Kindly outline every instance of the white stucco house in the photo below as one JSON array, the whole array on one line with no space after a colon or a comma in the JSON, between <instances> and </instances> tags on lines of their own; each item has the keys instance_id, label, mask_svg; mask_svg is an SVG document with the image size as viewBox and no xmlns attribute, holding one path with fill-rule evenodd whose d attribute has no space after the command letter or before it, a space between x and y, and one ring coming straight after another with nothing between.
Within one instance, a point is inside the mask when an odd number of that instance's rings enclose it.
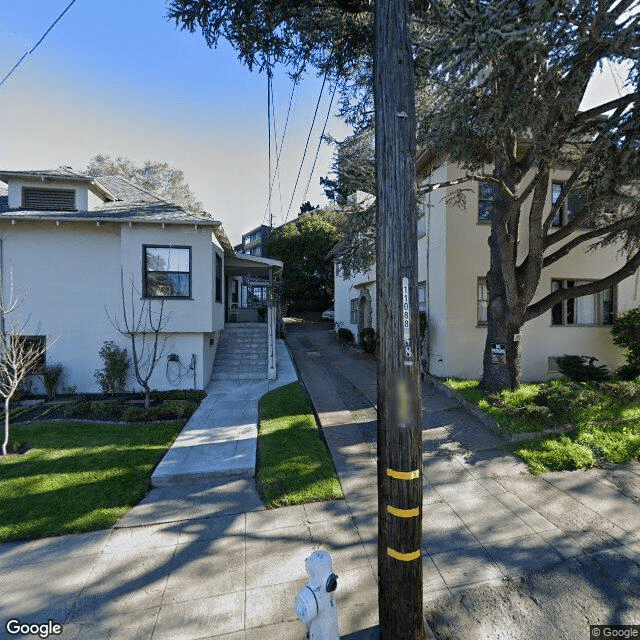
<instances>
[{"instance_id":1,"label":"white stucco house","mask_svg":"<svg viewBox=\"0 0 640 640\"><path fill-rule=\"evenodd\" d=\"M420 311L426 314L428 321L427 360L429 372L435 376L479 379L482 374L482 362L486 336L487 273L489 266L489 221L492 192L490 183L473 183L464 186L472 191L466 196L466 208L446 197L454 187L438 189L423 197L418 222L418 295ZM593 356L613 369L624 361L621 351L611 342L610 326L614 314L640 305L640 276L637 272L608 291L563 302L544 314L526 323L521 333L523 381L544 380L558 375L556 358L565 354L581 354ZM351 330L356 338L363 327L376 327L376 275L375 266L366 273L344 275L335 270L335 319L339 325ZM616 246L590 253L574 251L543 270L536 300L558 287L569 287L610 274L623 264L623 256L619 255ZM431 184L448 182L462 178L464 173L460 166L448 161L426 162L424 156L418 158L419 180ZM548 210L570 172L557 168L550 177ZM527 228L521 228L521 237L527 238ZM566 203L562 216L571 215ZM521 225L527 224L524 215Z\"/></svg>"},{"instance_id":2,"label":"white stucco house","mask_svg":"<svg viewBox=\"0 0 640 640\"><path fill-rule=\"evenodd\" d=\"M162 300L167 323L161 334L167 345L163 359L158 364L149 385L153 389L204 388L210 380L219 339L231 312L237 322L238 305L247 275L273 275L283 269L280 261L236 255L219 221L187 211L117 176L94 178L65 168L46 171L0 171L0 180L7 184L7 194L0 197L0 284L6 297L12 289L23 301L15 312L30 339L47 342L46 362L64 365L64 386L82 393L100 392L93 373L104 365L98 354L105 340L130 349L126 338L115 329L110 319L122 318L122 280L128 304L139 308L147 300L156 313ZM270 343L276 332L269 330L269 369L264 375L275 376L275 350ZM268 315L270 330L274 324L271 308Z\"/></svg>"}]
</instances>

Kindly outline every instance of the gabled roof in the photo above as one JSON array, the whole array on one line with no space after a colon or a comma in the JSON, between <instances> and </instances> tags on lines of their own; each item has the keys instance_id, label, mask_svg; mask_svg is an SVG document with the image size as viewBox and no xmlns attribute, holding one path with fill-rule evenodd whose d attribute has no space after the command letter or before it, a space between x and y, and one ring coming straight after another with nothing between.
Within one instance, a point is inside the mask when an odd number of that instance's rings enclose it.
<instances>
[{"instance_id":1,"label":"gabled roof","mask_svg":"<svg viewBox=\"0 0 640 640\"><path fill-rule=\"evenodd\" d=\"M180 224L195 224L216 227L222 226L220 222L207 215L196 214L186 210L178 205L171 203L120 176L95 177L75 173L69 169L62 169L39 171L0 171L0 180L5 181L16 179L54 183L66 182L85 185L103 202L90 211L61 211L14 209L9 209L7 197L0 197L0 218L37 220L127 222Z\"/></svg>"}]
</instances>

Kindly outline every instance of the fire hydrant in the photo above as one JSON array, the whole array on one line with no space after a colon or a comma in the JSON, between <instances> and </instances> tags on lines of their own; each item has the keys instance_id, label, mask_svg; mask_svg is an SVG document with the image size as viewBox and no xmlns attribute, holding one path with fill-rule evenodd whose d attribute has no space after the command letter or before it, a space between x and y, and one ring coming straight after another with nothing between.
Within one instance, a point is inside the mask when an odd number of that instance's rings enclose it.
<instances>
[{"instance_id":1,"label":"fire hydrant","mask_svg":"<svg viewBox=\"0 0 640 640\"><path fill-rule=\"evenodd\" d=\"M296 613L301 622L307 626L305 640L340 640L338 625L337 610L334 593L337 587L337 575L333 573L331 556L323 550L318 550L305 560L305 565L309 578L309 582L298 594L295 599Z\"/></svg>"}]
</instances>

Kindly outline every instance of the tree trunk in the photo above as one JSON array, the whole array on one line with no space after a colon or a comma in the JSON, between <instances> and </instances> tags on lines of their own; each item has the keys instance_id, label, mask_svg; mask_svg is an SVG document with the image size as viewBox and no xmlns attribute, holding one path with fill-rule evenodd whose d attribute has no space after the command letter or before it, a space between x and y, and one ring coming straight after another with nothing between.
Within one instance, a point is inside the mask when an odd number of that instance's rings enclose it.
<instances>
[{"instance_id":1,"label":"tree trunk","mask_svg":"<svg viewBox=\"0 0 640 640\"><path fill-rule=\"evenodd\" d=\"M421 556L422 484L421 417L418 361L417 252L415 182L415 123L413 71L407 0L379 0L376 4L376 38L374 84L376 121L377 265L377 296L379 345L378 368L378 555L380 639L385 640L421 640L425 638L422 601L422 560Z\"/></svg>"},{"instance_id":2,"label":"tree trunk","mask_svg":"<svg viewBox=\"0 0 640 640\"><path fill-rule=\"evenodd\" d=\"M519 387L521 375L521 350L519 336L522 324L513 321L509 316L503 296L493 298L489 293L487 335L483 359L483 374L480 386L485 391L494 392L506 389L514 390Z\"/></svg>"}]
</instances>

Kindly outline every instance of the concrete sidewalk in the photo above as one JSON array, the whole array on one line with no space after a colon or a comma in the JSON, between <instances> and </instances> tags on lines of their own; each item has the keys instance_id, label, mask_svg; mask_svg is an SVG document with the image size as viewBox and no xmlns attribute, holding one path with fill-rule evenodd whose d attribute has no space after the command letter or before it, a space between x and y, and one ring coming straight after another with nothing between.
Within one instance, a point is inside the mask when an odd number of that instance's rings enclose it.
<instances>
[{"instance_id":1,"label":"concrete sidewalk","mask_svg":"<svg viewBox=\"0 0 640 640\"><path fill-rule=\"evenodd\" d=\"M207 396L185 426L170 449L155 470L151 479L152 487L171 487L177 484L220 479L253 478L255 474L258 414L258 404L261 397L276 388L295 382L298 378L286 346L282 340L276 340L277 379L273 380L256 380L210 381L206 389Z\"/></svg>"},{"instance_id":2,"label":"concrete sidewalk","mask_svg":"<svg viewBox=\"0 0 640 640\"><path fill-rule=\"evenodd\" d=\"M288 343L322 424L345 495L344 501L311 504L267 511L257 495L253 478L221 479L217 474L247 468L247 440L252 440L260 385L231 385L218 395L219 385L210 389L212 397L186 429L154 475L155 489L111 530L0 546L0 638L15 638L4 630L6 621L13 618L25 623L53 621L63 625L62 639L187 640L210 638L229 640L301 640L304 628L294 617L293 598L306 582L304 559L319 547L331 552L339 579L337 595L341 633L350 640L377 638L377 543L375 361L358 350L338 345L325 329L289 331ZM620 608L603 596L599 610L583 614L593 624L602 616L624 623L639 610L640 574L640 465L635 464L609 471L598 470L531 477L522 464L499 448L499 440L454 400L430 385L423 386L424 515L423 526L424 593L426 608L441 598L453 598L550 567L555 570L571 561L583 573L571 575L571 580L587 580L599 596L605 587L591 578L597 571L627 599ZM280 384L295 377L285 344L279 344Z\"/></svg>"}]
</instances>

